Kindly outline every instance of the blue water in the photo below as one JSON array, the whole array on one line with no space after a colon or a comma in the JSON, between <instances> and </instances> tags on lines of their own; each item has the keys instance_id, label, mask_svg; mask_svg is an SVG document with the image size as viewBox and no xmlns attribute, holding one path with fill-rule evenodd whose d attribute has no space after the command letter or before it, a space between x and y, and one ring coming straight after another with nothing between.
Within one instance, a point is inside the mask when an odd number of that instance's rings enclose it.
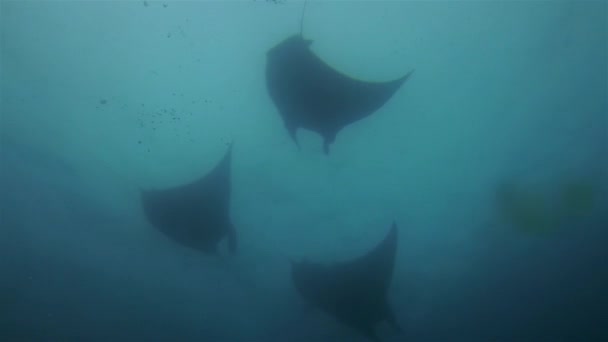
<instances>
[{"instance_id":1,"label":"blue water","mask_svg":"<svg viewBox=\"0 0 608 342\"><path fill-rule=\"evenodd\" d=\"M390 80L415 68L415 73L379 112L340 131L329 157L323 154L319 135L299 130L300 149L291 141L264 86L265 51L299 30L302 1L161 2L123 1L0 1L0 341L361 341L365 339L304 301L291 284L288 259L304 257L325 262L343 261L364 253L383 237L393 219L400 225L398 256L389 296L404 334L397 334L382 324L378 330L382 341L608 341L608 4L604 1L309 1L306 11L303 34L314 41L311 49L334 68L362 80ZM226 141L234 141L232 215L240 239L237 257L209 258L170 242L147 223L137 196L139 188L175 186L197 178L222 158ZM529 202L523 194L515 202L540 215L546 224L509 213L497 195L503 184L516 184L519 192L542 198ZM573 181L585 189L569 207L560 206L560 193Z\"/></svg>"}]
</instances>

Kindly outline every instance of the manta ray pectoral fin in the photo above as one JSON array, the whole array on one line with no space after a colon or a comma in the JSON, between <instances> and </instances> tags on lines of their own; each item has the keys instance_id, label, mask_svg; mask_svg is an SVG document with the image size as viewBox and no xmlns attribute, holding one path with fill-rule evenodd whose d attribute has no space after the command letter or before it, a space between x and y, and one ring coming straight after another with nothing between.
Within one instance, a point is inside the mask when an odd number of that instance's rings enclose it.
<instances>
[{"instance_id":1,"label":"manta ray pectoral fin","mask_svg":"<svg viewBox=\"0 0 608 342\"><path fill-rule=\"evenodd\" d=\"M237 244L236 231L233 225L231 223L228 233L228 249L230 253L234 255L236 252Z\"/></svg>"},{"instance_id":2,"label":"manta ray pectoral fin","mask_svg":"<svg viewBox=\"0 0 608 342\"><path fill-rule=\"evenodd\" d=\"M401 83L405 82L410 76L414 73L415 69L413 69L404 76L400 79Z\"/></svg>"}]
</instances>

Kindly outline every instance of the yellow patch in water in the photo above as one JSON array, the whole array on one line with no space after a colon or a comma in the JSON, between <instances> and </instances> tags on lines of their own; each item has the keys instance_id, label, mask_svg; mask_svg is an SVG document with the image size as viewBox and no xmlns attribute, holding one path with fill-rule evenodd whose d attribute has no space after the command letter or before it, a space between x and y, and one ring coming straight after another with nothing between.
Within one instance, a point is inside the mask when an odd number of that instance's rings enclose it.
<instances>
[{"instance_id":1,"label":"yellow patch in water","mask_svg":"<svg viewBox=\"0 0 608 342\"><path fill-rule=\"evenodd\" d=\"M537 190L533 191L514 184L505 184L497 191L497 206L503 220L519 230L529 233L546 233L554 231L569 218L585 216L591 212L596 204L598 196L598 187L592 182L581 179L563 184L557 188L556 192L550 191L556 196L550 196L549 192Z\"/></svg>"},{"instance_id":2,"label":"yellow patch in water","mask_svg":"<svg viewBox=\"0 0 608 342\"><path fill-rule=\"evenodd\" d=\"M528 233L545 233L550 232L557 228L557 218L555 214L550 211L547 201L541 194L532 193L531 191L526 191L519 189L512 185L507 185L500 190L498 196L498 204L499 210L504 220L519 230Z\"/></svg>"},{"instance_id":3,"label":"yellow patch in water","mask_svg":"<svg viewBox=\"0 0 608 342\"><path fill-rule=\"evenodd\" d=\"M565 185L562 189L561 196L561 200L564 214L571 215L580 216L588 214L593 208L595 204L597 196L597 189L591 182L577 181Z\"/></svg>"}]
</instances>

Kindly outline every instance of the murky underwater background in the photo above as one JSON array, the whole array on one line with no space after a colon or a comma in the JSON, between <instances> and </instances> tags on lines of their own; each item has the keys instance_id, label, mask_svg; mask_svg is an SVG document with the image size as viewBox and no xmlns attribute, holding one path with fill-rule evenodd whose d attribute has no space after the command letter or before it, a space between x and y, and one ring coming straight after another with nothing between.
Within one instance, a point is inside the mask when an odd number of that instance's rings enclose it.
<instances>
[{"instance_id":1,"label":"murky underwater background","mask_svg":"<svg viewBox=\"0 0 608 342\"><path fill-rule=\"evenodd\" d=\"M387 80L415 68L414 75L379 112L342 130L328 157L322 153L320 137L308 131L299 131L300 149L291 141L266 91L264 77L266 50L298 31L303 2L299 1L0 1L0 136L0 341L365 341L361 337L303 301L290 283L288 259L305 257L327 262L349 259L364 252L382 238L393 219L400 227L399 251L389 299L405 332L400 335L381 325L382 341L607 341L608 329L608 4L602 1L312 1L308 2L303 34L314 41L312 49L329 64L347 74L366 80ZM145 222L138 196L139 188L175 186L198 177L220 160L227 141L234 141L232 216L240 239L238 256L210 258L171 242Z\"/></svg>"}]
</instances>

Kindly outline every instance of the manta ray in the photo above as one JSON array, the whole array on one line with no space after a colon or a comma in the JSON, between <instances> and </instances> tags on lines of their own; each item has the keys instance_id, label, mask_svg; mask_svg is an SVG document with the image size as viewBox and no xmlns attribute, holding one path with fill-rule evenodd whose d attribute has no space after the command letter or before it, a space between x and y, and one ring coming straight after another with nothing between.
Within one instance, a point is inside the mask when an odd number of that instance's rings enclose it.
<instances>
[{"instance_id":1,"label":"manta ray","mask_svg":"<svg viewBox=\"0 0 608 342\"><path fill-rule=\"evenodd\" d=\"M282 41L267 52L266 71L266 82L268 93L280 113L287 131L297 145L296 130L301 127L318 133L324 138L323 147L325 154L329 154L329 145L333 143L339 131L348 125L366 117L381 108L410 76L413 71L400 78L386 82L367 82L355 79L336 71L311 51L310 46L313 41L304 39L300 33Z\"/></svg>"},{"instance_id":2,"label":"manta ray","mask_svg":"<svg viewBox=\"0 0 608 342\"><path fill-rule=\"evenodd\" d=\"M401 329L395 318L387 298L387 293L393 272L397 245L397 225L393 223L386 237L374 248L366 254L353 260L327 265L305 261L297 262L292 262L292 280L299 293L308 301L346 325L354 329L371 340L380 341L375 331L375 325L385 320L399 332Z\"/></svg>"},{"instance_id":3,"label":"manta ray","mask_svg":"<svg viewBox=\"0 0 608 342\"><path fill-rule=\"evenodd\" d=\"M160 190L144 190L140 193L145 214L150 223L170 238L184 246L198 250L209 255L218 255L218 242L227 236L228 249L233 255L236 251L236 234L235 229L230 219L231 161L232 143L220 162L207 174L194 182L173 188Z\"/></svg>"}]
</instances>

